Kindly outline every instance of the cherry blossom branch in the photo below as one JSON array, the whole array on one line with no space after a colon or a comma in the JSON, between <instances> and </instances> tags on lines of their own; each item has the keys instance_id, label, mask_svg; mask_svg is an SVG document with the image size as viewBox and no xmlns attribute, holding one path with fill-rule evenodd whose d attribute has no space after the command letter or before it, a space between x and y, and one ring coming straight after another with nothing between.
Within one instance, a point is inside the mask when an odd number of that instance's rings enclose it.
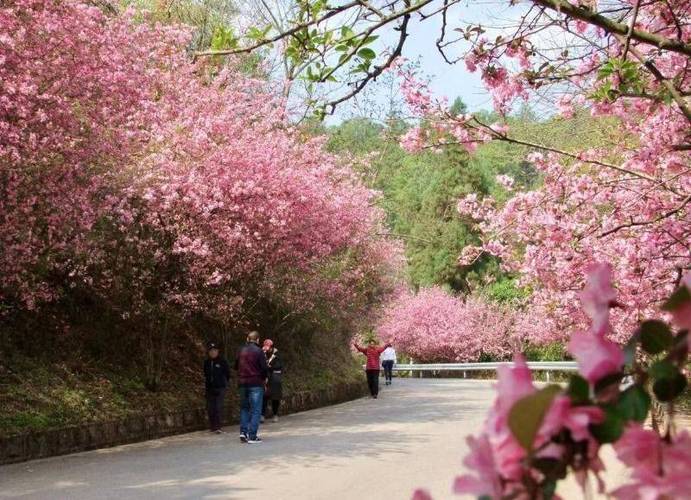
<instances>
[{"instance_id":1,"label":"cherry blossom branch","mask_svg":"<svg viewBox=\"0 0 691 500\"><path fill-rule=\"evenodd\" d=\"M495 130L490 126L482 122L474 115L473 120L486 130L491 135L498 140L534 148L554 153L583 162L592 164L612 169L624 173L652 182L659 182L659 180L644 173L634 171L609 163L598 160L593 160L585 159L580 155L572 153L552 147L515 138L510 137L506 134ZM677 191L665 185L664 187L673 192Z\"/></svg>"},{"instance_id":2,"label":"cherry blossom branch","mask_svg":"<svg viewBox=\"0 0 691 500\"><path fill-rule=\"evenodd\" d=\"M569 16L586 22L604 29L608 32L618 35L625 36L629 34L629 25L614 21L586 7L582 7L574 5L565 0L533 0L534 2L547 8L559 12L564 13ZM657 47L662 50L666 50L686 55L691 57L691 44L678 40L671 39L646 31L634 28L630 30L630 36L633 40Z\"/></svg>"},{"instance_id":3,"label":"cherry blossom branch","mask_svg":"<svg viewBox=\"0 0 691 500\"><path fill-rule=\"evenodd\" d=\"M691 201L691 195L688 195L680 205L673 209L668 211L653 219L642 221L633 221L629 223L621 224L600 234L598 237L601 238L608 236L626 228L649 225L657 223L676 214L685 208Z\"/></svg>"},{"instance_id":4,"label":"cherry blossom branch","mask_svg":"<svg viewBox=\"0 0 691 500\"><path fill-rule=\"evenodd\" d=\"M669 79L665 78L649 58L644 57L635 47L630 47L629 50L653 75L666 89L682 112L689 123L691 123L691 110L688 106L684 98L680 95L678 91ZM621 41L621 37L617 37L620 41Z\"/></svg>"}]
</instances>

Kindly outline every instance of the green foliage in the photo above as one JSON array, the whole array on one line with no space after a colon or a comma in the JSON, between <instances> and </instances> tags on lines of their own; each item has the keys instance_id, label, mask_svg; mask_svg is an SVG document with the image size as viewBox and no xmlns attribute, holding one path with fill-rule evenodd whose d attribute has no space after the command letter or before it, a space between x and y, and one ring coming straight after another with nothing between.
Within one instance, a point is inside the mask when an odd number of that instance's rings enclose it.
<instances>
[{"instance_id":1,"label":"green foliage","mask_svg":"<svg viewBox=\"0 0 691 500\"><path fill-rule=\"evenodd\" d=\"M619 414L626 420L633 420L639 422L644 422L646 418L651 405L651 399L644 387L636 384L622 392L616 406Z\"/></svg>"},{"instance_id":2,"label":"green foliage","mask_svg":"<svg viewBox=\"0 0 691 500\"><path fill-rule=\"evenodd\" d=\"M190 49L195 51L211 48L234 48L237 43L234 36L228 36L233 34L232 25L238 12L235 3L227 0L206 0L202 2L194 0L177 0L173 2L163 2L155 0L120 0L122 8L131 6L140 11L147 11L154 21L166 24L184 24L193 28L193 37Z\"/></svg>"},{"instance_id":3,"label":"green foliage","mask_svg":"<svg viewBox=\"0 0 691 500\"><path fill-rule=\"evenodd\" d=\"M664 322L657 320L650 320L642 323L640 329L640 339L642 348L650 354L658 354L669 348L672 344L674 340L673 335L669 328Z\"/></svg>"},{"instance_id":4,"label":"green foliage","mask_svg":"<svg viewBox=\"0 0 691 500\"><path fill-rule=\"evenodd\" d=\"M560 361L564 359L566 354L565 346L561 343L556 342L538 346L534 345L528 345L525 349L524 353L528 361Z\"/></svg>"},{"instance_id":5,"label":"green foliage","mask_svg":"<svg viewBox=\"0 0 691 500\"><path fill-rule=\"evenodd\" d=\"M453 116L457 116L463 114L467 112L467 106L461 97L457 97L453 102L449 109L449 111Z\"/></svg>"},{"instance_id":6,"label":"green foliage","mask_svg":"<svg viewBox=\"0 0 691 500\"><path fill-rule=\"evenodd\" d=\"M544 418L553 400L561 391L561 387L556 385L550 385L534 393L519 399L512 407L508 416L508 425L512 433L521 446L528 451L532 450L533 443Z\"/></svg>"},{"instance_id":7,"label":"green foliage","mask_svg":"<svg viewBox=\"0 0 691 500\"><path fill-rule=\"evenodd\" d=\"M482 294L492 301L501 303L512 304L528 298L530 294L530 290L518 286L516 280L508 277L500 276L498 280L484 287Z\"/></svg>"},{"instance_id":8,"label":"green foliage","mask_svg":"<svg viewBox=\"0 0 691 500\"><path fill-rule=\"evenodd\" d=\"M432 153L410 154L399 148L398 137L405 129L403 122L391 121L386 128L366 119L353 119L329 130L329 148L336 153L349 153L361 158L372 155L362 168L364 176L372 186L383 193L381 204L387 214L391 234L405 241L409 278L414 286L444 285L456 290L467 290L466 278L469 273L476 272L487 263L483 259L472 269L459 268L457 260L464 246L478 244L479 240L473 226L459 217L456 210L457 199L469 193L488 193L492 178L476 165L470 163L468 155L460 149L450 148L439 154Z\"/></svg>"}]
</instances>

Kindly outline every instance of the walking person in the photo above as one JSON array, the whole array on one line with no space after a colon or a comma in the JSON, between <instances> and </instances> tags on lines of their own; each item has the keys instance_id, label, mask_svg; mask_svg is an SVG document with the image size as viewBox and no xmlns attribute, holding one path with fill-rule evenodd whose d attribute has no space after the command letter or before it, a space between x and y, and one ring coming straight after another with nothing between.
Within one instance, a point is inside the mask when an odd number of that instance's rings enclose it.
<instances>
[{"instance_id":1,"label":"walking person","mask_svg":"<svg viewBox=\"0 0 691 500\"><path fill-rule=\"evenodd\" d=\"M381 353L391 344L387 344L384 346L377 346L375 340L371 339L369 342L367 347L362 347L355 343L354 346L357 350L366 356L366 365L365 369L367 378L368 385L372 398L377 399L379 390L380 358Z\"/></svg>"},{"instance_id":2,"label":"walking person","mask_svg":"<svg viewBox=\"0 0 691 500\"><path fill-rule=\"evenodd\" d=\"M262 349L267 357L267 365L269 371L262 413L262 419L267 416L268 403L271 402L272 416L273 422L278 422L278 417L282 396L282 375L284 367L282 360L279 355L278 350L271 339L264 340Z\"/></svg>"},{"instance_id":3,"label":"walking person","mask_svg":"<svg viewBox=\"0 0 691 500\"><path fill-rule=\"evenodd\" d=\"M389 345L382 353L380 357L383 369L384 369L385 383L387 385L392 385L392 380L393 368L397 361L396 352L392 345Z\"/></svg>"},{"instance_id":4,"label":"walking person","mask_svg":"<svg viewBox=\"0 0 691 500\"><path fill-rule=\"evenodd\" d=\"M243 443L256 444L263 442L258 435L265 386L268 370L265 354L259 346L259 332L253 331L248 334L246 344L240 349L235 362L235 368L238 372L241 411L240 412L240 438Z\"/></svg>"},{"instance_id":5,"label":"walking person","mask_svg":"<svg viewBox=\"0 0 691 500\"><path fill-rule=\"evenodd\" d=\"M205 381L205 388L206 402L210 431L219 434L224 432L221 430L223 417L223 404L230 376L230 372L228 362L220 356L220 352L216 343L210 342L207 345L207 357L204 361L203 366L203 370Z\"/></svg>"}]
</instances>

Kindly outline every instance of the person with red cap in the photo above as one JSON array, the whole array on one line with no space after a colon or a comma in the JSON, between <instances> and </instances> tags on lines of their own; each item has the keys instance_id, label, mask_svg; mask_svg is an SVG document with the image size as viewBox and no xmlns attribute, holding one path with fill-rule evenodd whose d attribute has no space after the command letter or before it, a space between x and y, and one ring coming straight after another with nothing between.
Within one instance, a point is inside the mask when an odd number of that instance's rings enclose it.
<instances>
[{"instance_id":1,"label":"person with red cap","mask_svg":"<svg viewBox=\"0 0 691 500\"><path fill-rule=\"evenodd\" d=\"M282 377L284 366L281 358L279 357L278 350L271 339L264 340L262 348L267 358L268 374L268 378L263 402L262 417L262 422L267 416L268 403L271 401L273 422L278 422L278 416L282 395Z\"/></svg>"},{"instance_id":2,"label":"person with red cap","mask_svg":"<svg viewBox=\"0 0 691 500\"><path fill-rule=\"evenodd\" d=\"M353 344L355 348L366 356L366 365L365 369L367 378L368 385L372 398L377 399L379 390L380 360L380 355L385 349L391 345L390 342L383 346L378 346L376 340L372 338L369 340L367 348L360 346L356 343Z\"/></svg>"}]
</instances>

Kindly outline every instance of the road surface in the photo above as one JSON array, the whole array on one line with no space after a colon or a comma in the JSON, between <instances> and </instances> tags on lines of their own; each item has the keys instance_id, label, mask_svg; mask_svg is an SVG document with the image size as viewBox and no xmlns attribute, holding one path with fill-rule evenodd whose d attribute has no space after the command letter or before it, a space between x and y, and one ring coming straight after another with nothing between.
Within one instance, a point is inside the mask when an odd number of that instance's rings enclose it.
<instances>
[{"instance_id":1,"label":"road surface","mask_svg":"<svg viewBox=\"0 0 691 500\"><path fill-rule=\"evenodd\" d=\"M491 382L463 380L399 379L390 387L383 387L379 400L362 399L334 406L287 416L276 424L266 424L260 432L265 442L259 445L240 444L235 427L228 428L229 434L221 436L198 432L141 443L0 467L0 498L47 499L218 499L267 500L373 500L408 499L416 487L427 488L436 500L454 498L450 490L453 479L462 468L461 461L466 451L465 436L479 429L493 397ZM565 498L580 498L569 494Z\"/></svg>"}]
</instances>

